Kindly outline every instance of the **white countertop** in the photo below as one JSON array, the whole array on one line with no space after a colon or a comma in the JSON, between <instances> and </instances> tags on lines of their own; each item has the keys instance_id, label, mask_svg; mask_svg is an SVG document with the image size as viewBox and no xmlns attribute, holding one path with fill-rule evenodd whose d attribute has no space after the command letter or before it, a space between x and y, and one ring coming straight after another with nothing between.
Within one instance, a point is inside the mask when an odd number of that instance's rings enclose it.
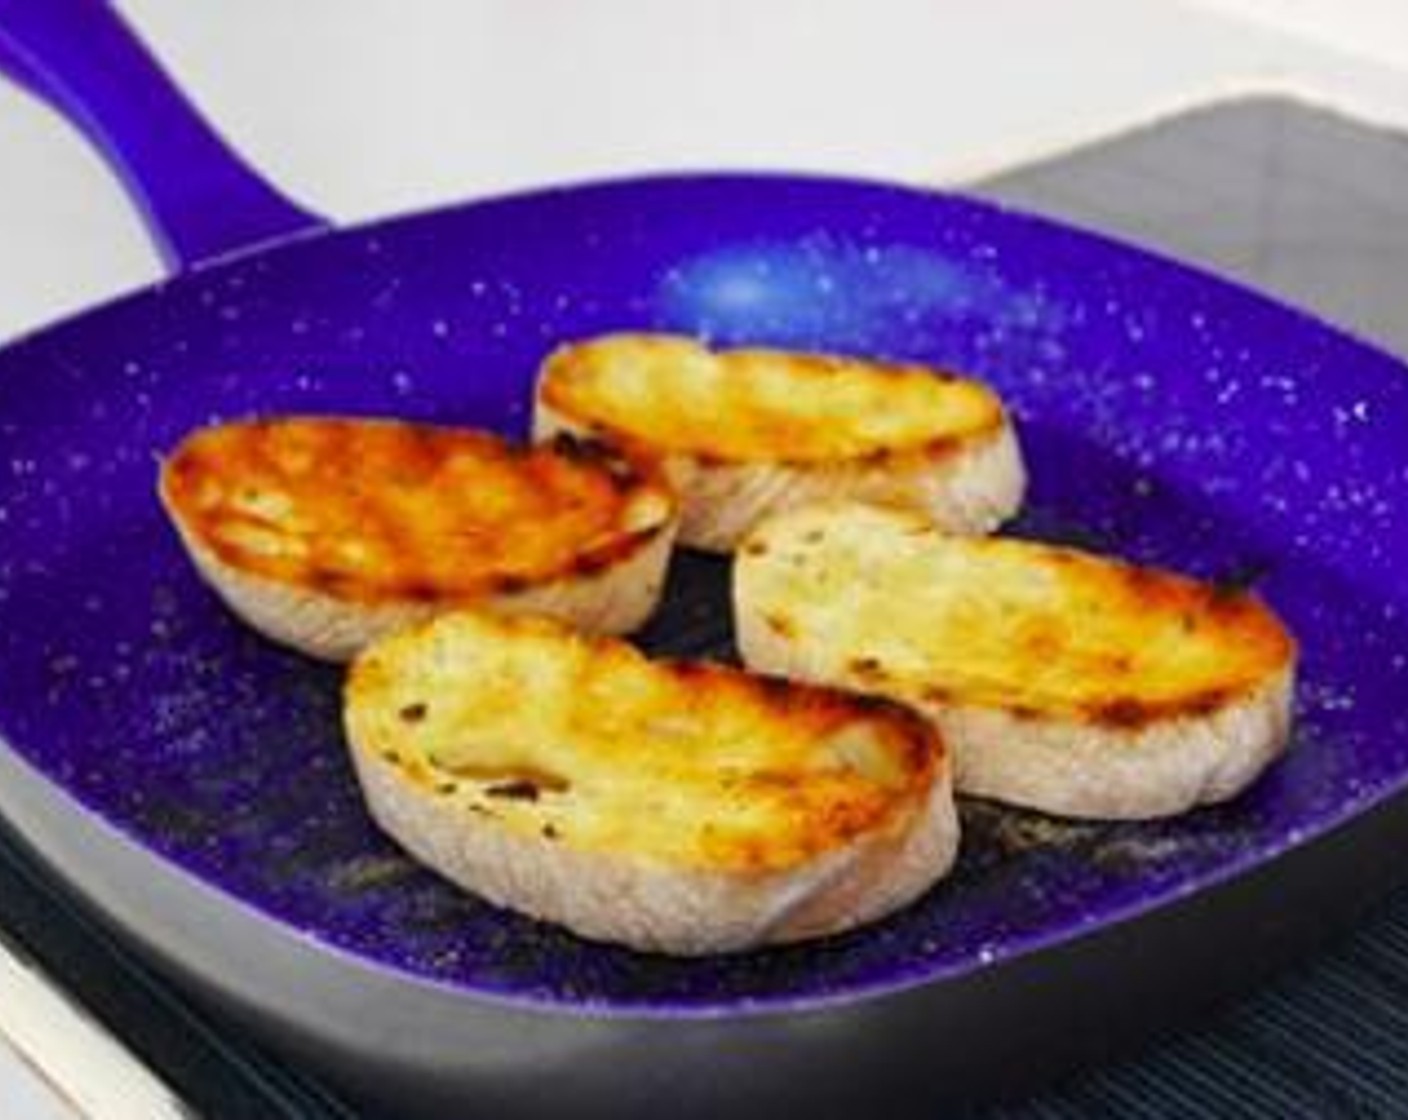
<instances>
[{"instance_id":1,"label":"white countertop","mask_svg":"<svg viewBox=\"0 0 1408 1120\"><path fill-rule=\"evenodd\" d=\"M0 1115L9 1120L177 1120L185 1114L183 1107L160 1080L137 1061L106 1030L71 1002L18 951L0 936Z\"/></svg>"},{"instance_id":2,"label":"white countertop","mask_svg":"<svg viewBox=\"0 0 1408 1120\"><path fill-rule=\"evenodd\" d=\"M1338 21L1298 0L824 0L596 0L591 4L506 0L301 0L296 4L124 0L119 4L225 133L291 194L342 222L543 182L662 168L763 167L839 171L928 183L955 182L1211 99L1251 91L1289 92L1375 119L1408 125L1408 18L1401 4L1351 0ZM0 340L156 278L159 267L140 226L100 161L42 107L0 84ZM161 1115L145 1109L163 1090L57 997L0 942L0 1114L8 1120ZM123 1097L120 1082L148 1096Z\"/></svg>"}]
</instances>

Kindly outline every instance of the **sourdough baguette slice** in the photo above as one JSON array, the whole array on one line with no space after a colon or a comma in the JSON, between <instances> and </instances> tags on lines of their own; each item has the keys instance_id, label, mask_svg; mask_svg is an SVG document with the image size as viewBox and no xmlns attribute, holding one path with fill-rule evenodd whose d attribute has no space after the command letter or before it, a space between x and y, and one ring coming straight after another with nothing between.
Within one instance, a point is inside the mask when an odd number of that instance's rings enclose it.
<instances>
[{"instance_id":1,"label":"sourdough baguette slice","mask_svg":"<svg viewBox=\"0 0 1408 1120\"><path fill-rule=\"evenodd\" d=\"M882 364L848 358L764 350L711 351L689 339L667 335L621 334L563 348L549 357L539 377L534 432L541 438L565 430L660 455L682 495L681 543L701 549L728 552L763 517L825 499L854 498L919 509L951 532L982 533L992 530L1019 508L1026 480L1015 434L998 397L985 385L922 366Z\"/></svg>"},{"instance_id":2,"label":"sourdough baguette slice","mask_svg":"<svg viewBox=\"0 0 1408 1120\"><path fill-rule=\"evenodd\" d=\"M541 612L599 632L629 632L647 619L659 599L677 520L674 493L656 466L628 461L598 445L567 439L529 449L486 433L377 420L287 418L206 428L189 436L161 466L160 497L198 570L238 616L272 639L324 659L346 660L375 638L409 623L468 603L509 612Z\"/></svg>"},{"instance_id":3,"label":"sourdough baguette slice","mask_svg":"<svg viewBox=\"0 0 1408 1120\"><path fill-rule=\"evenodd\" d=\"M346 690L346 730L366 800L376 822L416 858L492 902L561 924L586 937L676 954L721 952L818 936L871 921L910 902L946 873L954 858L958 832L945 753L937 733L913 713L884 701L757 677L719 665L651 661L624 641L582 636L551 620L466 611L399 633L370 648L355 661Z\"/></svg>"},{"instance_id":4,"label":"sourdough baguette slice","mask_svg":"<svg viewBox=\"0 0 1408 1120\"><path fill-rule=\"evenodd\" d=\"M934 719L955 754L957 790L1076 818L1153 818L1232 797L1284 749L1288 735L1296 652L1292 638L1268 608L1255 597L1065 549L1012 540L948 538L913 513L846 504L803 511L763 524L744 545L735 563L734 592L740 649L748 666L798 679L848 686L908 703Z\"/></svg>"}]
</instances>

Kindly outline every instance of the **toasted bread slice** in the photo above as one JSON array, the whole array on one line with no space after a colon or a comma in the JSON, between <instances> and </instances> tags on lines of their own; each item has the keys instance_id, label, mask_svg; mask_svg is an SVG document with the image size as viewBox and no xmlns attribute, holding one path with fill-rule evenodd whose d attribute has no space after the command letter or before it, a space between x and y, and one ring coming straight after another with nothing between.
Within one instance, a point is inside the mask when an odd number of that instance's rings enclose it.
<instances>
[{"instance_id":1,"label":"toasted bread slice","mask_svg":"<svg viewBox=\"0 0 1408 1120\"><path fill-rule=\"evenodd\" d=\"M981 383L917 365L888 365L846 358L765 350L711 351L689 339L666 335L622 334L560 349L546 361L538 382L535 432L540 438L562 431L598 436L618 445L643 448L662 457L683 498L681 543L710 551L731 551L744 533L766 516L826 499L853 498L921 509L950 532L980 533L992 530L1019 508L1026 479L1014 431L997 396Z\"/></svg>"},{"instance_id":2,"label":"toasted bread slice","mask_svg":"<svg viewBox=\"0 0 1408 1120\"><path fill-rule=\"evenodd\" d=\"M1150 819L1230 797L1250 783L1287 742L1295 660L1294 640L1266 606L1250 594L1227 591L1166 572L1130 566L1067 549L1011 540L948 538L914 513L847 504L801 511L760 526L735 560L734 590L740 648L748 666L790 677L847 686L909 703L934 719L955 752L958 790L1072 817Z\"/></svg>"},{"instance_id":3,"label":"toasted bread slice","mask_svg":"<svg viewBox=\"0 0 1408 1120\"><path fill-rule=\"evenodd\" d=\"M161 467L160 495L199 571L239 616L274 640L326 659L346 660L377 637L410 622L471 602L509 612L543 612L599 632L626 632L643 623L658 602L677 519L674 492L655 466L628 461L598 446L569 439L531 448L516 446L488 433L373 420L290 418L209 427L188 437Z\"/></svg>"},{"instance_id":4,"label":"toasted bread slice","mask_svg":"<svg viewBox=\"0 0 1408 1120\"><path fill-rule=\"evenodd\" d=\"M906 709L868 698L762 678L717 665L653 662L621 640L584 637L549 619L503 617L472 611L447 615L376 644L355 661L347 686L345 720L355 763L372 816L408 851L452 880L496 903L565 925L583 936L677 954L720 952L817 936L870 921L914 899L944 874L954 858L958 830L944 750L936 732Z\"/></svg>"}]
</instances>

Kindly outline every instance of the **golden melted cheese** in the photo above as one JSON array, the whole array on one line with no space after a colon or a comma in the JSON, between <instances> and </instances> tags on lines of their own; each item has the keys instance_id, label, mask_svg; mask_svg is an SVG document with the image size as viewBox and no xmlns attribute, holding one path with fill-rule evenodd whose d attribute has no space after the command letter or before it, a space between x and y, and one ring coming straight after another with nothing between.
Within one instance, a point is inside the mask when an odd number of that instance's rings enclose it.
<instances>
[{"instance_id":1,"label":"golden melted cheese","mask_svg":"<svg viewBox=\"0 0 1408 1120\"><path fill-rule=\"evenodd\" d=\"M539 400L575 427L621 441L642 443L656 451L722 461L778 461L803 464L840 462L910 453L939 454L994 435L1006 421L999 399L987 386L918 365L887 365L846 358L762 350L734 350L715 354L692 340L666 335L616 335L561 349L546 362L539 384Z\"/></svg>"},{"instance_id":2,"label":"golden melted cheese","mask_svg":"<svg viewBox=\"0 0 1408 1120\"><path fill-rule=\"evenodd\" d=\"M798 645L819 679L845 682L911 703L1001 708L1023 715L1050 714L1132 727L1182 713L1205 713L1245 694L1288 668L1296 653L1290 636L1269 609L1252 595L1224 591L1171 573L1118 563L1068 549L1005 539L963 539L943 536L916 514L848 505L808 510L767 524L743 547L736 572L736 593L777 636Z\"/></svg>"},{"instance_id":3,"label":"golden melted cheese","mask_svg":"<svg viewBox=\"0 0 1408 1120\"><path fill-rule=\"evenodd\" d=\"M353 601L418 600L451 602L520 589L562 576L589 571L629 555L675 515L674 499L662 480L597 449L568 440L528 449L483 432L370 420L289 418L201 429L186 439L162 466L161 497L184 532L226 564L246 572Z\"/></svg>"},{"instance_id":4,"label":"golden melted cheese","mask_svg":"<svg viewBox=\"0 0 1408 1120\"><path fill-rule=\"evenodd\" d=\"M583 637L547 620L459 612L375 645L356 662L348 682L346 716L352 742L400 765L408 778L513 831L597 852L613 852L669 865L762 872L792 867L921 808L943 758L934 731L904 709L824 689L769 680L717 665L651 662L626 642Z\"/></svg>"}]
</instances>

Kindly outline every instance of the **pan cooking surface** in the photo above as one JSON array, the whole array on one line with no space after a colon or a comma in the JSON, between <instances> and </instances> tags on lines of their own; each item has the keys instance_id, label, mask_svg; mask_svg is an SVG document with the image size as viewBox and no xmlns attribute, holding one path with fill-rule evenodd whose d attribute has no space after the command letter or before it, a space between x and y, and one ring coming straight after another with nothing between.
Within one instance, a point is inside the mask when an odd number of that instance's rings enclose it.
<instances>
[{"instance_id":1,"label":"pan cooking surface","mask_svg":"<svg viewBox=\"0 0 1408 1120\"><path fill-rule=\"evenodd\" d=\"M524 196L295 244L197 272L26 340L0 354L0 733L34 766L137 841L257 909L364 960L474 991L590 1007L683 1012L824 1000L973 969L1189 892L1304 841L1400 787L1408 774L1408 579L1394 569L1408 542L1408 381L1398 363L1299 316L1211 279L1087 236L962 200L839 182L724 177L646 181ZM591 944L480 902L419 869L378 834L362 810L340 738L337 669L308 662L245 631L196 580L154 500L155 457L197 424L265 412L387 414L523 432L535 365L560 341L623 328L690 331L718 342L778 344L951 365L993 381L1014 408L1033 477L1031 508L1013 532L1093 546L1211 578L1256 579L1304 646L1298 729L1290 756L1238 802L1158 825L1070 824L975 803L965 806L966 843L956 875L912 908L873 928L808 946L702 961L674 961ZM730 657L726 565L713 558L677 556L667 605L643 637L651 650Z\"/></svg>"}]
</instances>

